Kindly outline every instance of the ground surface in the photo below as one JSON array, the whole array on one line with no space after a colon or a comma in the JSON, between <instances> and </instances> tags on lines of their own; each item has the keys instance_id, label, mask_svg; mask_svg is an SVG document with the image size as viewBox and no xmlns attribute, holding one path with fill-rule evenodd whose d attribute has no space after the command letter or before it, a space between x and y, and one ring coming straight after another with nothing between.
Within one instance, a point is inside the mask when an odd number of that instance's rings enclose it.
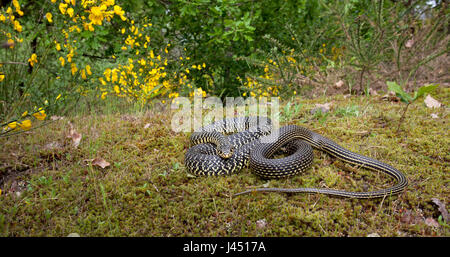
<instances>
[{"instance_id":1,"label":"ground surface","mask_svg":"<svg viewBox=\"0 0 450 257\"><path fill-rule=\"evenodd\" d=\"M445 106L438 109L427 108L422 99L409 107L405 120L396 135L397 126L404 104L383 100L379 97L351 96L320 97L313 100L294 100L290 102L291 108L281 107L284 124L298 124L326 136L355 152L369 156L392 165L406 174L410 184L405 192L399 195L376 200L357 200L336 198L320 195L294 195L271 193L252 194L231 198L232 194L254 187L325 187L356 191L366 191L388 187L394 183L391 177L362 169L346 168L323 153L315 151L314 165L304 174L287 179L264 181L245 169L237 175L222 177L194 178L187 175L183 162L184 154L188 146L188 134L174 132L170 129L171 113L149 112L141 114L116 114L96 116L66 117L47 126L16 136L0 139L0 189L0 236L66 236L72 232L85 236L365 236L369 235L392 236L450 236L448 223L443 223L442 212L434 201L449 205L449 184L450 141L448 125L449 88L439 88L432 96ZM326 114L310 112L318 104L331 103L331 110ZM82 136L78 147L74 147L69 120L75 132ZM436 114L438 118L432 118L430 114Z\"/></svg>"}]
</instances>

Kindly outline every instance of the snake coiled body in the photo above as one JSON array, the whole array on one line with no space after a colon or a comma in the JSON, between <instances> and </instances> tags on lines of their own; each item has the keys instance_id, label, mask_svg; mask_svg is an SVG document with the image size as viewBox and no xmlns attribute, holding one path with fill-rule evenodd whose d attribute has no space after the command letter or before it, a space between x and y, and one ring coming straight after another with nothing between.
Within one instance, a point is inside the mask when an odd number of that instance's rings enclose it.
<instances>
[{"instance_id":1,"label":"snake coiled body","mask_svg":"<svg viewBox=\"0 0 450 257\"><path fill-rule=\"evenodd\" d=\"M271 120L263 117L242 117L220 120L201 128L200 131L192 133L190 140L193 146L186 152L185 159L185 165L190 173L195 175L206 176L229 175L237 172L248 165L248 161L250 156L250 150L257 144L260 137L269 134L271 130Z\"/></svg>"},{"instance_id":2,"label":"snake coiled body","mask_svg":"<svg viewBox=\"0 0 450 257\"><path fill-rule=\"evenodd\" d=\"M313 159L312 149L321 150L344 162L375 171L381 171L393 177L398 182L394 186L376 191L364 192L351 192L339 190L320 188L261 188L248 190L234 195L239 195L252 192L318 193L351 198L377 198L397 194L403 191L408 183L404 174L393 167L377 160L349 151L331 140L305 128L294 125L285 126L273 131L269 131L267 126L259 126L255 127L247 126L250 118L242 118L228 119L206 126L202 131L193 133L191 137L191 142L196 145L188 149L185 158L185 164L189 172L198 175L218 175L231 174L237 172L248 165L253 172L264 178L281 178L295 175L309 168ZM283 148L288 157L273 159L272 157ZM249 129L227 137L223 134L231 133L232 128Z\"/></svg>"}]
</instances>

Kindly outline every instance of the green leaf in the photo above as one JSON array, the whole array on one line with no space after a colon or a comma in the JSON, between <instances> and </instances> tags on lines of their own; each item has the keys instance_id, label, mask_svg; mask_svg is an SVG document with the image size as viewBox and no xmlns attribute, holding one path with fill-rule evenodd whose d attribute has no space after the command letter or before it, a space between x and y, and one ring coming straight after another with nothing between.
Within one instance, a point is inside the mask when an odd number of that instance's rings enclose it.
<instances>
[{"instance_id":1,"label":"green leaf","mask_svg":"<svg viewBox=\"0 0 450 257\"><path fill-rule=\"evenodd\" d=\"M387 81L386 83L388 87L389 90L399 94L404 93L405 93L401 87L401 86L396 83L397 82Z\"/></svg>"},{"instance_id":2,"label":"green leaf","mask_svg":"<svg viewBox=\"0 0 450 257\"><path fill-rule=\"evenodd\" d=\"M395 82L387 81L386 84L388 85L388 89L391 91L395 92L397 96L398 97L404 102L408 104L409 103L411 103L414 99L407 93L402 89L402 87Z\"/></svg>"},{"instance_id":3,"label":"green leaf","mask_svg":"<svg viewBox=\"0 0 450 257\"><path fill-rule=\"evenodd\" d=\"M80 35L84 38L88 39L91 38L93 33L91 31L85 30L81 32Z\"/></svg>"},{"instance_id":4,"label":"green leaf","mask_svg":"<svg viewBox=\"0 0 450 257\"><path fill-rule=\"evenodd\" d=\"M248 41L250 42L254 40L253 39L252 37L248 35L244 35L244 38Z\"/></svg>"},{"instance_id":5,"label":"green leaf","mask_svg":"<svg viewBox=\"0 0 450 257\"><path fill-rule=\"evenodd\" d=\"M416 91L414 95L413 100L415 100L420 97L426 94L431 92L439 86L439 84L429 84L431 85L426 85L421 87Z\"/></svg>"}]
</instances>

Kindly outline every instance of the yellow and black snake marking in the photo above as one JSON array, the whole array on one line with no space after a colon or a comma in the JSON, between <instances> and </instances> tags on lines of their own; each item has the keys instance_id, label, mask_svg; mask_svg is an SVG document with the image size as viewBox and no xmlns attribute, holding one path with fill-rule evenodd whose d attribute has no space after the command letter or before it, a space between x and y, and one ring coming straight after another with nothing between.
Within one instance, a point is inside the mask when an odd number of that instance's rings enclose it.
<instances>
[{"instance_id":1,"label":"yellow and black snake marking","mask_svg":"<svg viewBox=\"0 0 450 257\"><path fill-rule=\"evenodd\" d=\"M248 165L253 172L264 178L281 178L295 175L309 168L313 159L312 148L323 151L345 162L376 171L381 171L391 176L397 180L397 184L389 188L367 192L351 192L340 190L316 188L260 188L237 193L235 196L252 192L316 193L353 198L378 198L400 193L405 189L408 183L403 173L389 165L371 158L351 152L331 140L305 128L294 125L290 125L279 128L276 140L270 143L263 143L261 139L269 134L270 126L249 126L251 119L255 121L256 117L242 117L233 119L226 119L207 126L200 132L196 132L191 135L191 141L194 146L187 150L185 162L189 172L196 175L218 175L231 174L239 171ZM277 159L271 159L275 153L279 152L283 147L288 157ZM258 116L258 120L269 121L265 123L270 125L270 119ZM243 131L226 137L225 135L234 131Z\"/></svg>"}]
</instances>

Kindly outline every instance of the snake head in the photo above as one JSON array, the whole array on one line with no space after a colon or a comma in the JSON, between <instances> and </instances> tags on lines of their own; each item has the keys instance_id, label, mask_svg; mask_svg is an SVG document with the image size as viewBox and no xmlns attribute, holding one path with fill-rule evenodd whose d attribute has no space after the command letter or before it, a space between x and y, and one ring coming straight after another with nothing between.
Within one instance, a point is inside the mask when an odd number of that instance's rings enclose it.
<instances>
[{"instance_id":1,"label":"snake head","mask_svg":"<svg viewBox=\"0 0 450 257\"><path fill-rule=\"evenodd\" d=\"M234 147L233 145L225 144L221 145L219 144L217 148L217 153L220 157L225 159L233 157L232 156L234 151Z\"/></svg>"}]
</instances>

